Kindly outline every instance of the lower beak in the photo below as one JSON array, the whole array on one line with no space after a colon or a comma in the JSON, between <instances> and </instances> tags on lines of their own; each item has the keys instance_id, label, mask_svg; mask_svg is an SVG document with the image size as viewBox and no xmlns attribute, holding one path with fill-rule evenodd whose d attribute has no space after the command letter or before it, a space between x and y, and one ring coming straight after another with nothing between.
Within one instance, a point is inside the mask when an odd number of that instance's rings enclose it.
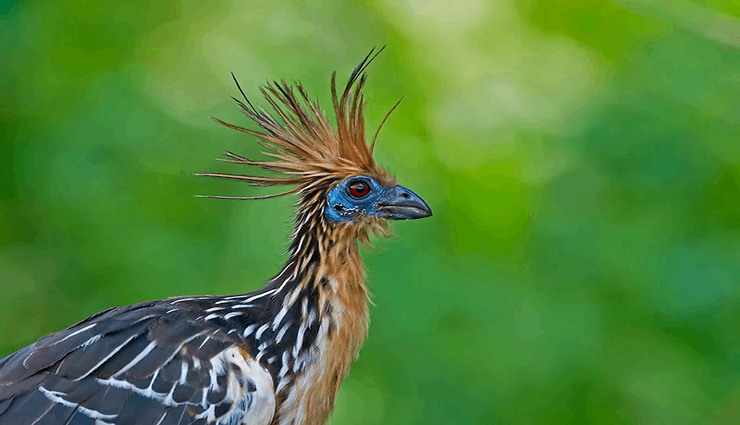
<instances>
[{"instance_id":1,"label":"lower beak","mask_svg":"<svg viewBox=\"0 0 740 425\"><path fill-rule=\"evenodd\" d=\"M423 199L412 191L402 186L398 185L389 190L379 198L375 206L376 211L379 216L395 220L405 220L422 218L432 216L432 212L430 208Z\"/></svg>"}]
</instances>

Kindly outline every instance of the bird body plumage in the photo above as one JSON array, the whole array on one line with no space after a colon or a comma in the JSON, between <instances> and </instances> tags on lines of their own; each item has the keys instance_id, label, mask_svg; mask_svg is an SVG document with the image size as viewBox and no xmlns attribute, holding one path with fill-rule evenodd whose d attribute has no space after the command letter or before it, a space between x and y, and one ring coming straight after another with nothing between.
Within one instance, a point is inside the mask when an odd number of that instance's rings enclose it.
<instances>
[{"instance_id":1,"label":"bird body plumage","mask_svg":"<svg viewBox=\"0 0 740 425\"><path fill-rule=\"evenodd\" d=\"M263 93L283 123L246 101L238 104L262 129L262 133L223 123L227 126L259 137L273 161L253 161L231 153L228 161L280 172L283 177L261 177L207 173L202 175L238 179L257 186L292 185L300 197L287 263L264 288L245 294L229 296L178 297L105 310L67 329L48 336L0 360L0 424L121 424L313 425L326 423L341 383L368 332L367 290L357 241L367 241L369 233L388 233L385 218L418 218L432 213L419 197L399 185L372 161L372 145L366 145L362 118L364 70L372 59L369 54L352 74L341 98L337 94L332 76L332 91L337 119L336 132L299 84L302 105L285 82L263 88ZM398 199L375 204L372 210L359 208L340 222L327 213L329 194L340 182L359 176L399 192ZM383 216L383 208L393 210Z\"/></svg>"}]
</instances>

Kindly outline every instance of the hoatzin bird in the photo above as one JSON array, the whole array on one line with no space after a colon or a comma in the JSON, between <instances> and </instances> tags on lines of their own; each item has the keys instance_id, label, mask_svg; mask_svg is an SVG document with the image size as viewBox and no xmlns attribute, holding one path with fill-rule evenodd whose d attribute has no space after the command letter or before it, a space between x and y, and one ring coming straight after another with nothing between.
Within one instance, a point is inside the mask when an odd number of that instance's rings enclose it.
<instances>
[{"instance_id":1,"label":"hoatzin bird","mask_svg":"<svg viewBox=\"0 0 740 425\"><path fill-rule=\"evenodd\" d=\"M331 84L336 130L300 84L294 87L280 81L260 89L274 113L255 108L247 99L238 102L243 112L259 126L259 132L218 121L229 127L259 138L271 160L253 160L228 152L226 162L254 166L281 174L277 177L209 173L204 175L239 180L259 186L287 185L292 187L284 193L243 199L261 199L295 193L300 197L286 264L262 289L241 295L179 297L108 309L64 330L48 336L0 360L0 425L46 424L126 424L312 425L326 423L339 387L366 336L368 325L367 290L358 245L374 233L387 234L387 220L415 219L430 216L432 211L420 196L400 185L372 160L374 141L366 143L363 115L366 68L375 56L368 55L353 72L340 96L337 92L334 72Z\"/></svg>"}]
</instances>

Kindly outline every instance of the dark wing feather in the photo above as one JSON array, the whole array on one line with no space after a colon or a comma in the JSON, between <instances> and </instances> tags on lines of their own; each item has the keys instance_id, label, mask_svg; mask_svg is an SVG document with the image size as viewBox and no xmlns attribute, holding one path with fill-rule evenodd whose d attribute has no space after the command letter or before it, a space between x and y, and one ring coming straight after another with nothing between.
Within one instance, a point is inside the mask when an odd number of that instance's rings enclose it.
<instances>
[{"instance_id":1,"label":"dark wing feather","mask_svg":"<svg viewBox=\"0 0 740 425\"><path fill-rule=\"evenodd\" d=\"M240 341L187 309L180 309L172 302L142 304L105 311L63 331L48 336L0 360L0 425L114 423L118 425L135 424L189 424L226 423L265 406L252 406L257 391L252 378L259 380L270 375L261 368L251 369L257 376L243 376L249 368L244 366L250 359L234 356L233 352L243 353ZM272 389L271 385L263 385L262 392ZM241 386L233 386L232 382L246 382ZM231 353L228 359L223 353Z\"/></svg>"}]
</instances>

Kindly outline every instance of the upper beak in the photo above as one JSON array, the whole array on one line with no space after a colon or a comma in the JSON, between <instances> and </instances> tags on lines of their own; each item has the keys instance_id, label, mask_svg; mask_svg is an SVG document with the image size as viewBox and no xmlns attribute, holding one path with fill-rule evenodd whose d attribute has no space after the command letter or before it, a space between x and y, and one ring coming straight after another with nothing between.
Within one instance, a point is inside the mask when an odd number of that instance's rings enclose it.
<instances>
[{"instance_id":1,"label":"upper beak","mask_svg":"<svg viewBox=\"0 0 740 425\"><path fill-rule=\"evenodd\" d=\"M375 206L376 211L379 216L397 220L417 219L432 216L432 212L430 208L423 199L412 191L402 186L398 185L384 192L378 200Z\"/></svg>"}]
</instances>

